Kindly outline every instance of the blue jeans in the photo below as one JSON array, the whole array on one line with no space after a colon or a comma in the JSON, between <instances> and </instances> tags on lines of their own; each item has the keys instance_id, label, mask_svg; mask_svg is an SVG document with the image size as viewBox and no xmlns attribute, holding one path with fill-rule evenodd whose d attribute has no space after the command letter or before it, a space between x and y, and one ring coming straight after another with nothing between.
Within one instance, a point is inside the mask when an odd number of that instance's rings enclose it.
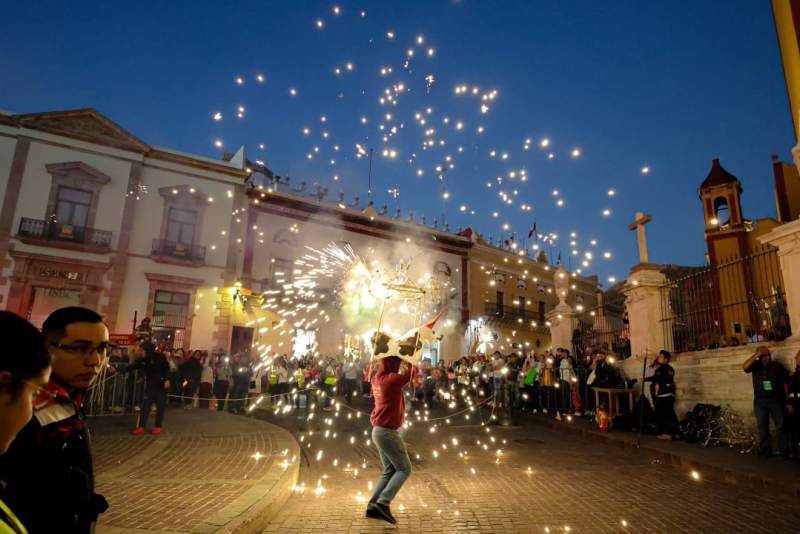
<instances>
[{"instance_id":1,"label":"blue jeans","mask_svg":"<svg viewBox=\"0 0 800 534\"><path fill-rule=\"evenodd\" d=\"M771 451L771 442L769 428L769 419L771 417L775 425L779 440L779 452L784 453L789 451L788 437L784 427L784 407L782 402L778 399L766 398L756 398L754 401L754 410L757 421L758 432L759 436L759 451L763 453Z\"/></svg>"},{"instance_id":2,"label":"blue jeans","mask_svg":"<svg viewBox=\"0 0 800 534\"><path fill-rule=\"evenodd\" d=\"M494 399L495 403L499 403L504 402L504 399L503 378L493 377L493 393L495 397Z\"/></svg>"},{"instance_id":3,"label":"blue jeans","mask_svg":"<svg viewBox=\"0 0 800 534\"><path fill-rule=\"evenodd\" d=\"M513 407L517 407L519 402L519 392L516 381L509 381L508 386L509 406Z\"/></svg>"},{"instance_id":4,"label":"blue jeans","mask_svg":"<svg viewBox=\"0 0 800 534\"><path fill-rule=\"evenodd\" d=\"M389 505L411 473L411 463L403 441L398 431L383 427L374 426L372 430L372 440L377 446L384 471L380 477L371 500L376 501L381 504Z\"/></svg>"}]
</instances>

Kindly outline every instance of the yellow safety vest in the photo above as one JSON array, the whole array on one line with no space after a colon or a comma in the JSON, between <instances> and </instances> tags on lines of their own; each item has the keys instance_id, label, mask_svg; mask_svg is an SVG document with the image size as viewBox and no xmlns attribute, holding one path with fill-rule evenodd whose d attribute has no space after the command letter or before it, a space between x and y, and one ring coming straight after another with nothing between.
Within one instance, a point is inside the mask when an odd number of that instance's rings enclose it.
<instances>
[{"instance_id":1,"label":"yellow safety vest","mask_svg":"<svg viewBox=\"0 0 800 534\"><path fill-rule=\"evenodd\" d=\"M467 368L468 372L464 374L463 371L463 365L459 364L458 366L457 383L461 384L463 381L463 383L468 385L470 383L469 372L469 368Z\"/></svg>"},{"instance_id":2,"label":"yellow safety vest","mask_svg":"<svg viewBox=\"0 0 800 534\"><path fill-rule=\"evenodd\" d=\"M269 384L277 384L277 376L276 371L274 366L272 366L270 371L269 380L268 378Z\"/></svg>"},{"instance_id":3,"label":"yellow safety vest","mask_svg":"<svg viewBox=\"0 0 800 534\"><path fill-rule=\"evenodd\" d=\"M329 375L325 377L324 383L328 385L334 385L337 383L337 379L335 375Z\"/></svg>"},{"instance_id":4,"label":"yellow safety vest","mask_svg":"<svg viewBox=\"0 0 800 534\"><path fill-rule=\"evenodd\" d=\"M303 388L304 386L304 379L303 370L299 368L296 371L296 379L298 386L298 388Z\"/></svg>"},{"instance_id":5,"label":"yellow safety vest","mask_svg":"<svg viewBox=\"0 0 800 534\"><path fill-rule=\"evenodd\" d=\"M0 499L0 534L27 534L27 531L20 521L16 517L10 509Z\"/></svg>"}]
</instances>

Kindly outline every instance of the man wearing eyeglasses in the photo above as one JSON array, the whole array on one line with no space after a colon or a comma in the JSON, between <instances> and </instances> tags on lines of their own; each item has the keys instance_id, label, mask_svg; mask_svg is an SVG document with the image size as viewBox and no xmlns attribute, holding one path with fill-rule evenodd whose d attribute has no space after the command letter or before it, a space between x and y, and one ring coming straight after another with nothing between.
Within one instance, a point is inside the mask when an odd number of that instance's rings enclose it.
<instances>
[{"instance_id":1,"label":"man wearing eyeglasses","mask_svg":"<svg viewBox=\"0 0 800 534\"><path fill-rule=\"evenodd\" d=\"M108 508L106 499L94 492L94 477L89 435L83 412L83 400L87 389L93 384L105 363L109 346L109 334L101 316L88 308L68 307L54 311L43 324L43 332L54 358L51 379L34 403L34 418L18 435L5 456L0 459L0 479L6 480L7 502L31 532L55 532L92 533L98 516Z\"/></svg>"}]
</instances>

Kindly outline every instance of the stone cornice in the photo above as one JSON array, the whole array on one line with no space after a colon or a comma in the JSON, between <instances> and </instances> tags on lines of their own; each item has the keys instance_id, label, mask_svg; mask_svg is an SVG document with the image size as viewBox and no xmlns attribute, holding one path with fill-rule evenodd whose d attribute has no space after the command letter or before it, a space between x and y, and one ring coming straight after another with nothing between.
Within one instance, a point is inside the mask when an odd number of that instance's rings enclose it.
<instances>
[{"instance_id":1,"label":"stone cornice","mask_svg":"<svg viewBox=\"0 0 800 534\"><path fill-rule=\"evenodd\" d=\"M468 238L446 233L427 227L379 216L375 217L352 209L346 209L309 199L277 192L265 193L255 190L250 194L256 196L257 203L253 202L248 208L272 214L325 225L336 224L345 230L395 241L400 241L409 236L415 238L415 244L427 248L437 249L448 253L466 256L472 244Z\"/></svg>"},{"instance_id":2,"label":"stone cornice","mask_svg":"<svg viewBox=\"0 0 800 534\"><path fill-rule=\"evenodd\" d=\"M169 275L159 273L145 272L145 278L149 281L158 281L167 282L195 287L201 286L207 282L205 280L201 279L179 276Z\"/></svg>"},{"instance_id":3,"label":"stone cornice","mask_svg":"<svg viewBox=\"0 0 800 534\"><path fill-rule=\"evenodd\" d=\"M779 255L784 255L797 249L800 245L800 219L786 223L775 228L765 235L757 237L762 244L768 244L777 247Z\"/></svg>"},{"instance_id":4,"label":"stone cornice","mask_svg":"<svg viewBox=\"0 0 800 534\"><path fill-rule=\"evenodd\" d=\"M64 175L73 171L77 171L83 174L82 179L89 179L99 184L108 184L112 179L106 174L83 162L77 161L72 162L52 163L45 166L48 172L53 175Z\"/></svg>"}]
</instances>

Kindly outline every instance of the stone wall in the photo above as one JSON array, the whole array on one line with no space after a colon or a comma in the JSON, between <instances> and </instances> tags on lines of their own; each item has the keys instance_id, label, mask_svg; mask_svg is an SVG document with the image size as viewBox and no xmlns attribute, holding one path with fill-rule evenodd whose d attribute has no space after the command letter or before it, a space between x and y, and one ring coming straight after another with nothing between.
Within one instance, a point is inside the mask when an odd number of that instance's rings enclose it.
<instances>
[{"instance_id":1,"label":"stone wall","mask_svg":"<svg viewBox=\"0 0 800 534\"><path fill-rule=\"evenodd\" d=\"M673 355L672 364L676 373L677 397L676 412L680 420L698 403L706 403L731 407L741 414L747 424L755 428L755 422L752 405L753 395L751 376L743 372L742 363L755 352L756 345L743 346L684 353ZM800 349L800 342L765 343L770 349L774 358L790 370L795 369L794 356ZM633 357L619 363L627 377L641 380L642 358ZM648 375L653 371L648 369Z\"/></svg>"}]
</instances>

